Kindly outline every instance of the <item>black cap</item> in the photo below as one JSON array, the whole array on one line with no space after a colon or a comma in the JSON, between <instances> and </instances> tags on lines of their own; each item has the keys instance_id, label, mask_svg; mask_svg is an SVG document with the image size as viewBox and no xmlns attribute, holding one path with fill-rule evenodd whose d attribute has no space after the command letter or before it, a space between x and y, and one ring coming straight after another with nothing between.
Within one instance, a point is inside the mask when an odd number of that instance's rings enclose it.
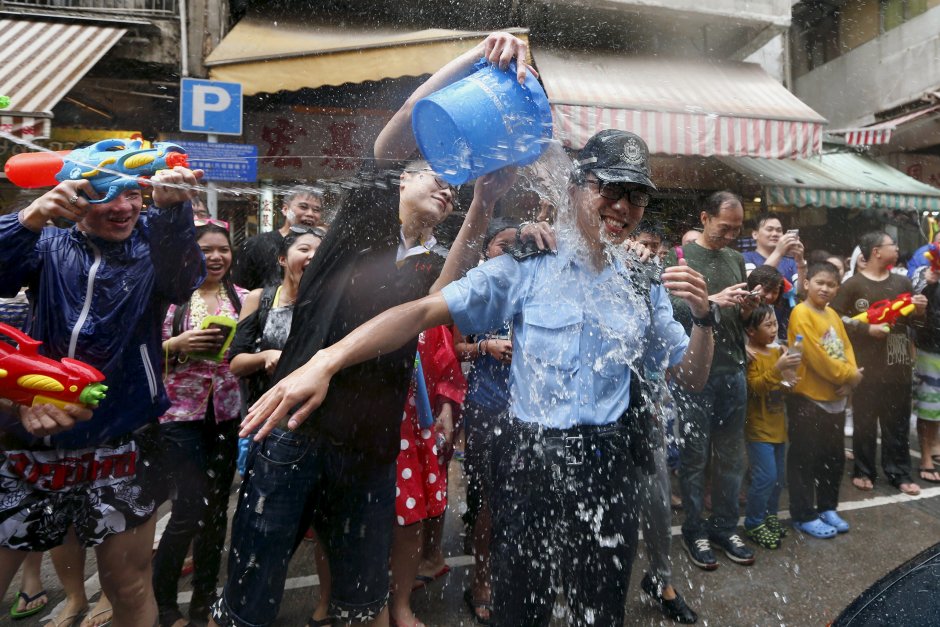
<instances>
[{"instance_id":1,"label":"black cap","mask_svg":"<svg viewBox=\"0 0 940 627\"><path fill-rule=\"evenodd\" d=\"M634 133L615 129L606 129L592 136L578 155L576 166L583 173L591 172L602 182L633 183L643 185L652 190L657 190L650 178L649 149L644 140Z\"/></svg>"}]
</instances>

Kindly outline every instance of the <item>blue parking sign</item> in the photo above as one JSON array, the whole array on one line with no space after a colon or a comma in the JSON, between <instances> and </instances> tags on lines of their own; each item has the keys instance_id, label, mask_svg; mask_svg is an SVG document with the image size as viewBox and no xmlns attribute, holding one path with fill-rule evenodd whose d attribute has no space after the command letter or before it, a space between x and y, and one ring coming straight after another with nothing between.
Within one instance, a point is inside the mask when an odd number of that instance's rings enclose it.
<instances>
[{"instance_id":1,"label":"blue parking sign","mask_svg":"<svg viewBox=\"0 0 940 627\"><path fill-rule=\"evenodd\" d=\"M180 131L185 132L230 135L242 135L242 87L240 83L232 83L199 79L182 78L180 89Z\"/></svg>"}]
</instances>

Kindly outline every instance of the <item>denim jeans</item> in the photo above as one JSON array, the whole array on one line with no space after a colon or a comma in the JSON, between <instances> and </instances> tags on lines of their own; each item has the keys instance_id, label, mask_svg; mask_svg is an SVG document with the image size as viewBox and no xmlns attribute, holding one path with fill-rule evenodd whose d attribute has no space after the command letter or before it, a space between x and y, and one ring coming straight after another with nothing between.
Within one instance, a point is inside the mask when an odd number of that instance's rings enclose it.
<instances>
[{"instance_id":1,"label":"denim jeans","mask_svg":"<svg viewBox=\"0 0 940 627\"><path fill-rule=\"evenodd\" d=\"M738 497L744 470L744 428L746 409L746 377L743 369L737 373L712 374L701 392L691 393L675 385L673 391L678 407L681 463L680 468L680 485L686 518L682 526L683 535L688 539L696 539L712 534L730 534L736 528L738 519ZM705 482L705 469L711 454L711 469L712 517L705 522L702 517Z\"/></svg>"},{"instance_id":2,"label":"denim jeans","mask_svg":"<svg viewBox=\"0 0 940 627\"><path fill-rule=\"evenodd\" d=\"M213 607L212 617L220 627L269 625L276 619L283 594L289 562L306 529L313 524L329 558L333 588L329 614L342 622L365 622L374 618L386 606L389 589L388 567L395 505L395 464L374 463L368 454L333 443L322 435L311 436L275 429L261 442L252 444L233 522L227 580L221 600Z\"/></svg>"},{"instance_id":3,"label":"denim jeans","mask_svg":"<svg viewBox=\"0 0 940 627\"><path fill-rule=\"evenodd\" d=\"M785 480L785 461L786 443L755 442L749 441L746 444L751 471L751 481L748 492L744 525L746 529L752 529L762 524L768 515L776 515L779 507L779 499Z\"/></svg>"},{"instance_id":4,"label":"denim jeans","mask_svg":"<svg viewBox=\"0 0 940 627\"><path fill-rule=\"evenodd\" d=\"M165 423L159 427L164 449L165 476L171 490L172 512L154 558L153 581L156 600L160 609L177 608L177 591L181 568L191 541L193 545L194 570L193 579L193 599L207 601L215 594L226 532L228 499L235 468L238 422L234 420L218 424L211 420L200 421Z\"/></svg>"},{"instance_id":5,"label":"denim jeans","mask_svg":"<svg viewBox=\"0 0 940 627\"><path fill-rule=\"evenodd\" d=\"M489 497L493 515L493 534L491 552L493 603L493 625L500 627L548 626L557 593L564 590L569 610L567 625L623 625L626 597L637 538L636 488L632 480L635 472L623 428L603 428L592 431L573 429L551 435L539 427L514 421L505 425L493 441L494 479Z\"/></svg>"}]
</instances>

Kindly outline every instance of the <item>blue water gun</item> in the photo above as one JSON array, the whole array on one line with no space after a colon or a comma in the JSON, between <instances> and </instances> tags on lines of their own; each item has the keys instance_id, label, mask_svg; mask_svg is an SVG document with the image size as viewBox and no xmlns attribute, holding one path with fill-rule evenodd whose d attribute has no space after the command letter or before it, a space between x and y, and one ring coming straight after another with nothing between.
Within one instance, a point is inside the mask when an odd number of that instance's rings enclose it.
<instances>
[{"instance_id":1,"label":"blue water gun","mask_svg":"<svg viewBox=\"0 0 940 627\"><path fill-rule=\"evenodd\" d=\"M434 417L431 407L429 395L426 384L419 354L416 354L414 375L416 384L415 393L415 400L418 419L419 424L422 429L430 429L434 424Z\"/></svg>"},{"instance_id":2,"label":"blue water gun","mask_svg":"<svg viewBox=\"0 0 940 627\"><path fill-rule=\"evenodd\" d=\"M149 178L158 171L179 166L188 167L188 158L183 147L167 142L155 142L152 148L143 148L141 140L106 139L71 151L24 153L10 157L5 166L5 172L9 180L20 187L29 188L53 186L67 180L88 180L101 199L88 201L94 204L108 203L125 191L131 189L140 189L140 179Z\"/></svg>"}]
</instances>

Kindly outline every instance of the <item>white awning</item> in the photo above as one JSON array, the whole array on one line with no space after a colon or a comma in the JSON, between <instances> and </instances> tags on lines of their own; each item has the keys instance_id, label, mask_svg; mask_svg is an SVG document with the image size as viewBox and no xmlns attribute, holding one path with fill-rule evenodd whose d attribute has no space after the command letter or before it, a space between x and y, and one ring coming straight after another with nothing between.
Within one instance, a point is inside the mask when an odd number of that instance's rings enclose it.
<instances>
[{"instance_id":1,"label":"white awning","mask_svg":"<svg viewBox=\"0 0 940 627\"><path fill-rule=\"evenodd\" d=\"M0 94L8 96L11 101L10 107L0 111L0 131L28 139L49 138L51 129L52 109L126 32L124 28L71 23L10 19L0 19Z\"/></svg>"},{"instance_id":2,"label":"white awning","mask_svg":"<svg viewBox=\"0 0 940 627\"><path fill-rule=\"evenodd\" d=\"M410 76L419 76L435 72L452 59L472 48L486 37L487 32L430 29L409 32L385 29L357 30L346 27L279 22L257 16L249 16L239 22L205 61L212 79L242 83L244 95L287 91ZM527 32L523 29L510 29L515 35L525 38Z\"/></svg>"},{"instance_id":3,"label":"white awning","mask_svg":"<svg viewBox=\"0 0 940 627\"><path fill-rule=\"evenodd\" d=\"M651 58L608 53L557 51L535 48L533 54L553 109L556 137L572 148L581 148L594 133L607 128L617 128L634 132L644 138L653 154L707 156L745 156L769 158L798 158L820 153L822 145L822 128L827 121L755 64L723 61Z\"/></svg>"}]
</instances>

